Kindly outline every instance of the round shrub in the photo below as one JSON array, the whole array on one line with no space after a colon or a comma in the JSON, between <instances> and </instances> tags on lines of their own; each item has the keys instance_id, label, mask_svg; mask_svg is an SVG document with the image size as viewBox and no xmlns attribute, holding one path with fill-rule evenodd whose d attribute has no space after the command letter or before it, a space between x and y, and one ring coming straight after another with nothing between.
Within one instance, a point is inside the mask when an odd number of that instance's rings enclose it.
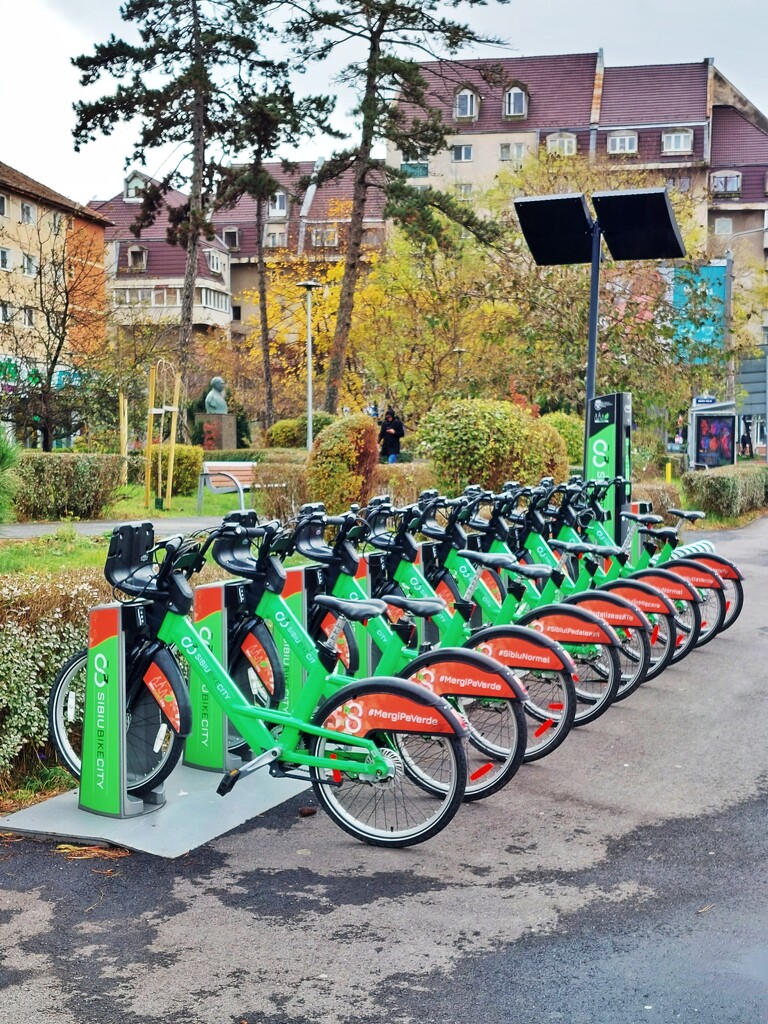
<instances>
[{"instance_id":1,"label":"round shrub","mask_svg":"<svg viewBox=\"0 0 768 1024\"><path fill-rule=\"evenodd\" d=\"M517 479L527 483L536 482L543 474L564 480L568 471L568 461L565 443L556 431L513 403L480 399L461 399L449 403L431 412L421 421L420 432L424 446L431 456L441 488L455 494L471 483L478 483L491 488L498 488L506 479Z\"/></svg>"},{"instance_id":2,"label":"round shrub","mask_svg":"<svg viewBox=\"0 0 768 1024\"><path fill-rule=\"evenodd\" d=\"M202 448L192 445L177 445L174 449L174 461L172 491L172 495L192 495L196 492L204 458L207 453ZM161 446L153 445L151 455L152 459L151 482L153 488L157 487L157 476L158 448L161 452L162 485L163 495L167 484L167 473L169 449L167 444Z\"/></svg>"},{"instance_id":3,"label":"round shrub","mask_svg":"<svg viewBox=\"0 0 768 1024\"><path fill-rule=\"evenodd\" d=\"M584 457L584 422L581 417L559 411L542 415L541 420L554 428L564 440L566 445L568 458L571 464L582 464Z\"/></svg>"},{"instance_id":4,"label":"round shrub","mask_svg":"<svg viewBox=\"0 0 768 1024\"><path fill-rule=\"evenodd\" d=\"M307 475L310 499L324 502L331 514L345 510L353 502L365 503L371 494L378 460L377 426L370 416L358 414L337 419L317 435L308 462Z\"/></svg>"},{"instance_id":5,"label":"round shrub","mask_svg":"<svg viewBox=\"0 0 768 1024\"><path fill-rule=\"evenodd\" d=\"M276 422L267 430L267 443L269 447L280 448L297 448L302 446L299 437L299 425L297 419L284 419ZM304 445L306 445L306 427L305 432Z\"/></svg>"}]
</instances>

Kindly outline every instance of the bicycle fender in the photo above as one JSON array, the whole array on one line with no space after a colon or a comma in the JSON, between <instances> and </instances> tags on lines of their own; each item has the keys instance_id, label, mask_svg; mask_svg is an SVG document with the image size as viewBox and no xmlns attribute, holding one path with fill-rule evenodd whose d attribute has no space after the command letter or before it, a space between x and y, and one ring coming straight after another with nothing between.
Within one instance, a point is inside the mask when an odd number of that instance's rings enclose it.
<instances>
[{"instance_id":1,"label":"bicycle fender","mask_svg":"<svg viewBox=\"0 0 768 1024\"><path fill-rule=\"evenodd\" d=\"M347 684L338 690L314 712L312 720L314 724L361 736L396 727L397 731L433 734L450 734L464 738L469 732L463 720L444 698L433 693L425 687L396 677L370 678ZM331 710L343 703L348 707L344 721L338 721L338 713L332 721L328 717Z\"/></svg>"},{"instance_id":2,"label":"bicycle fender","mask_svg":"<svg viewBox=\"0 0 768 1024\"><path fill-rule=\"evenodd\" d=\"M614 593L599 593L596 589L570 595L565 599L564 603L573 604L591 611L604 621L614 627L645 630L650 631L651 627L647 618L641 610L627 599Z\"/></svg>"},{"instance_id":3,"label":"bicycle fender","mask_svg":"<svg viewBox=\"0 0 768 1024\"><path fill-rule=\"evenodd\" d=\"M593 613L576 605L550 604L530 611L517 620L519 625L528 625L547 636L561 643L580 644L596 644L614 647L619 646L619 640L613 628Z\"/></svg>"},{"instance_id":4,"label":"bicycle fender","mask_svg":"<svg viewBox=\"0 0 768 1024\"><path fill-rule=\"evenodd\" d=\"M666 565L673 574L681 577L698 589L723 589L722 581L717 572L707 568L697 561L689 559L669 560Z\"/></svg>"},{"instance_id":5,"label":"bicycle fender","mask_svg":"<svg viewBox=\"0 0 768 1024\"><path fill-rule=\"evenodd\" d=\"M639 580L623 579L618 579L601 584L598 589L615 593L628 600L647 615L652 614L674 615L675 609L671 602L657 589L649 584Z\"/></svg>"},{"instance_id":6,"label":"bicycle fender","mask_svg":"<svg viewBox=\"0 0 768 1024\"><path fill-rule=\"evenodd\" d=\"M150 652L141 672L142 680L160 708L167 723L178 736L185 737L189 735L192 729L192 712L188 697L185 699L187 691L183 676L176 660L172 653L165 646L160 646ZM175 686L170 682L175 676Z\"/></svg>"},{"instance_id":7,"label":"bicycle fender","mask_svg":"<svg viewBox=\"0 0 768 1024\"><path fill-rule=\"evenodd\" d=\"M466 645L514 669L561 671L571 675L575 672L575 666L571 657L557 641L539 631L518 625L505 625L484 628L473 635Z\"/></svg>"},{"instance_id":8,"label":"bicycle fender","mask_svg":"<svg viewBox=\"0 0 768 1024\"><path fill-rule=\"evenodd\" d=\"M399 673L405 679L423 686L437 695L487 697L527 700L527 691L512 669L483 653L462 647L458 648L440 648L420 655Z\"/></svg>"},{"instance_id":9,"label":"bicycle fender","mask_svg":"<svg viewBox=\"0 0 768 1024\"><path fill-rule=\"evenodd\" d=\"M628 578L642 581L656 588L671 601L677 600L700 603L701 599L693 587L688 584L683 578L663 569L650 568L638 570Z\"/></svg>"},{"instance_id":10,"label":"bicycle fender","mask_svg":"<svg viewBox=\"0 0 768 1024\"><path fill-rule=\"evenodd\" d=\"M696 562L716 572L723 579L729 579L744 580L744 575L735 564L722 556L715 554L703 554L692 554L687 560Z\"/></svg>"}]
</instances>

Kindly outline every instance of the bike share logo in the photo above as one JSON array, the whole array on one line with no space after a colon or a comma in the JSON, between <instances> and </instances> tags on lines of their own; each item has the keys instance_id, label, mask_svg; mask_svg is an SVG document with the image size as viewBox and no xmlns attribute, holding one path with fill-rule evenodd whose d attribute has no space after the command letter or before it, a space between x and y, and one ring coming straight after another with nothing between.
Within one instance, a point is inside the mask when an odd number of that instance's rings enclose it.
<instances>
[{"instance_id":1,"label":"bike share logo","mask_svg":"<svg viewBox=\"0 0 768 1024\"><path fill-rule=\"evenodd\" d=\"M613 422L613 402L603 399L597 399L593 401L592 423L595 425L606 425Z\"/></svg>"},{"instance_id":2,"label":"bike share logo","mask_svg":"<svg viewBox=\"0 0 768 1024\"><path fill-rule=\"evenodd\" d=\"M106 741L107 719L106 703L107 699L107 689L109 685L109 661L105 654L97 652L94 658L93 681L95 689L96 702L95 725L96 736L95 757L95 784L98 789L104 790L106 786Z\"/></svg>"}]
</instances>

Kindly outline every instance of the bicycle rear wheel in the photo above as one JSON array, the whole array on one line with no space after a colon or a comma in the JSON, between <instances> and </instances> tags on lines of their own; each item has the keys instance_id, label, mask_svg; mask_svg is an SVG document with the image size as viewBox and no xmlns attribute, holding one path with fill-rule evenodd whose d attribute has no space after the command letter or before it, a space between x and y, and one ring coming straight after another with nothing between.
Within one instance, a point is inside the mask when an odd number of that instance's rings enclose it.
<instances>
[{"instance_id":1,"label":"bicycle rear wheel","mask_svg":"<svg viewBox=\"0 0 768 1024\"><path fill-rule=\"evenodd\" d=\"M440 710L445 705L417 686L394 680L366 680L346 686L321 705L312 717L315 724L339 731L338 738L309 736L309 752L317 757L340 757L360 749L345 745L343 732L372 739L392 769L387 779L376 779L370 772L348 773L312 766L309 770L315 795L320 805L338 826L364 843L388 847L404 847L421 843L439 833L455 815L464 797L467 769L461 736L455 731L451 717ZM392 722L392 729L371 728L371 722Z\"/></svg>"},{"instance_id":2,"label":"bicycle rear wheel","mask_svg":"<svg viewBox=\"0 0 768 1024\"><path fill-rule=\"evenodd\" d=\"M187 690L182 673L174 657L167 648L155 649L148 662L145 652L139 651L126 656L126 763L129 794L139 796L159 786L172 772L183 752L183 740L172 728L160 705L142 680L150 665L154 665L167 680L179 709L183 736L190 730L191 712ZM83 648L70 658L58 672L50 691L48 708L49 730L59 759L76 780L80 779L82 767L82 735L87 673L88 650Z\"/></svg>"},{"instance_id":3,"label":"bicycle rear wheel","mask_svg":"<svg viewBox=\"0 0 768 1024\"><path fill-rule=\"evenodd\" d=\"M645 630L636 629L634 630L617 630L620 640L619 657L621 672L621 680L615 697L616 701L622 700L631 695L646 679L651 663L651 645L649 635Z\"/></svg>"},{"instance_id":4,"label":"bicycle rear wheel","mask_svg":"<svg viewBox=\"0 0 768 1024\"><path fill-rule=\"evenodd\" d=\"M613 702L621 682L621 667L618 648L606 645L565 645L576 666L574 680L578 704L574 719L573 726L581 726L594 721L607 711Z\"/></svg>"}]
</instances>

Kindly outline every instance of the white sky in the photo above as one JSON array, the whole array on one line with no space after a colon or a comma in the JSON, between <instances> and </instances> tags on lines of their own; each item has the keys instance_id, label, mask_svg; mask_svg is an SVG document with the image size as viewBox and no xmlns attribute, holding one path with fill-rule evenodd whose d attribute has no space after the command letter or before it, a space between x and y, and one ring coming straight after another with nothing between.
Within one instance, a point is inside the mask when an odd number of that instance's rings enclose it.
<instances>
[{"instance_id":1,"label":"white sky","mask_svg":"<svg viewBox=\"0 0 768 1024\"><path fill-rule=\"evenodd\" d=\"M125 34L119 15L119 0L0 0L2 55L0 66L0 108L3 112L0 160L78 201L108 198L121 191L124 161L133 138L129 129L122 128L113 136L88 144L80 154L75 154L70 133L74 122L72 103L81 96L77 71L69 64L72 56L92 52L94 43L105 42L110 33ZM465 56L522 55L593 52L602 46L607 66L699 61L712 56L718 69L761 110L768 115L768 2L758 0L676 0L514 0L503 7L491 0L488 6L460 16L479 30L508 40L509 50L469 50ZM317 72L298 83L308 91L339 92L326 73ZM308 141L301 153L306 160L331 153L332 140ZM350 102L341 95L337 120L340 127L349 126L343 115ZM145 169L152 175L161 170L162 156ZM96 95L110 90L106 82Z\"/></svg>"}]
</instances>

